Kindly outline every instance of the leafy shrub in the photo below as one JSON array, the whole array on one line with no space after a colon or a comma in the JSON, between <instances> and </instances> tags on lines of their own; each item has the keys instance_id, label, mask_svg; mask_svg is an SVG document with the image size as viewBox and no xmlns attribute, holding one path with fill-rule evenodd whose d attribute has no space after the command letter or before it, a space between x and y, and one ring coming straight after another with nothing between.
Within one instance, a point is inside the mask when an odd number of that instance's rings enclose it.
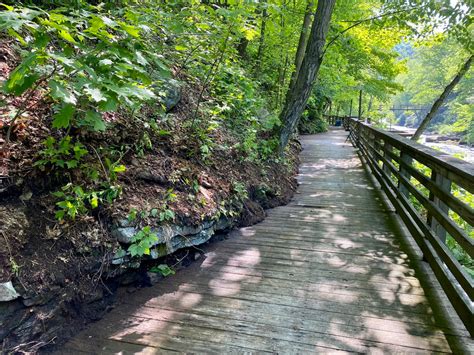
<instances>
[{"instance_id":1,"label":"leafy shrub","mask_svg":"<svg viewBox=\"0 0 474 355\"><path fill-rule=\"evenodd\" d=\"M0 12L0 30L16 38L24 51L23 61L12 73L2 87L5 94L19 96L29 90L44 86L45 94L55 102L52 128L67 128L72 126L94 131L104 131L107 126L102 113L116 111L119 104L133 111L142 103L155 97L155 93L150 89L153 82L149 74L150 68L156 68L166 75L165 67L160 58L154 51L149 51L145 44L148 27L138 21L139 17L131 8L126 10L123 18L100 12L100 7L89 6L75 10L60 8L47 12L26 8L6 6L8 11Z\"/></svg>"},{"instance_id":2,"label":"leafy shrub","mask_svg":"<svg viewBox=\"0 0 474 355\"><path fill-rule=\"evenodd\" d=\"M300 120L298 128L300 133L307 134L312 134L326 132L328 129L328 123L324 120L323 115L323 107L326 99L320 95L316 94L313 94L308 101L306 109L303 114Z\"/></svg>"},{"instance_id":3,"label":"leafy shrub","mask_svg":"<svg viewBox=\"0 0 474 355\"><path fill-rule=\"evenodd\" d=\"M147 255L150 255L151 249L155 245L158 240L158 236L154 233L151 232L151 228L148 226L144 226L140 231L136 233L132 239L132 243L128 249L132 257Z\"/></svg>"}]
</instances>

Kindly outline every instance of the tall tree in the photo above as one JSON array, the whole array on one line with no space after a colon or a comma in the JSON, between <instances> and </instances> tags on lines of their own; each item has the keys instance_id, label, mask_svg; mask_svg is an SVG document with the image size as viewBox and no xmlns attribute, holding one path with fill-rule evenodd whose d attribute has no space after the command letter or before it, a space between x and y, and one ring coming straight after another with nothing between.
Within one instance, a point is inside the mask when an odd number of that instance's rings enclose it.
<instances>
[{"instance_id":1,"label":"tall tree","mask_svg":"<svg viewBox=\"0 0 474 355\"><path fill-rule=\"evenodd\" d=\"M470 56L464 64L460 69L451 82L447 85L442 93L434 103L430 110L421 123L414 134L411 139L416 141L418 140L433 118L441 106L445 101L453 89L459 82L469 69L471 65L474 55L470 55Z\"/></svg>"},{"instance_id":2,"label":"tall tree","mask_svg":"<svg viewBox=\"0 0 474 355\"><path fill-rule=\"evenodd\" d=\"M313 14L313 7L314 3L313 0L309 0L306 7L305 14L300 34L297 50L295 57L295 64L294 62L295 67L291 77L290 85L289 86L291 91L293 87L301 67L305 52L308 40L310 27Z\"/></svg>"},{"instance_id":3,"label":"tall tree","mask_svg":"<svg viewBox=\"0 0 474 355\"><path fill-rule=\"evenodd\" d=\"M302 64L293 88L289 88L286 97L285 105L281 113L280 118L283 124L280 134L280 154L283 154L284 150L288 143L290 136L294 131L304 110L323 59L323 50L325 43L330 21L336 0L326 0L324 1L318 1L318 3L312 27Z\"/></svg>"},{"instance_id":4,"label":"tall tree","mask_svg":"<svg viewBox=\"0 0 474 355\"><path fill-rule=\"evenodd\" d=\"M256 72L259 72L260 68L262 64L263 57L263 53L265 42L266 29L267 17L268 17L266 0L261 1L261 8L262 12L261 21L260 34L259 43L256 62Z\"/></svg>"}]
</instances>

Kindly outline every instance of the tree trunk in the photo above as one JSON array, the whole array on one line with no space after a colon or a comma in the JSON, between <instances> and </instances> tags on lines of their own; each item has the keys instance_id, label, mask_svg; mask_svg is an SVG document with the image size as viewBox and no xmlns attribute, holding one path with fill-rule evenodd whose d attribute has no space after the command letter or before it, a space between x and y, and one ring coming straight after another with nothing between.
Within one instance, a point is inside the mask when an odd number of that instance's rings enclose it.
<instances>
[{"instance_id":1,"label":"tree trunk","mask_svg":"<svg viewBox=\"0 0 474 355\"><path fill-rule=\"evenodd\" d=\"M287 70L289 66L289 62L290 62L288 53L287 52L285 62L283 68L280 79L279 80L279 86L278 90L280 91L281 89L281 98L283 98L283 92L285 84L286 74L287 76ZM280 105L283 103L279 102L277 103Z\"/></svg>"},{"instance_id":2,"label":"tree trunk","mask_svg":"<svg viewBox=\"0 0 474 355\"><path fill-rule=\"evenodd\" d=\"M335 4L335 0L321 0L318 4L304 57L297 77L293 88L289 88L286 97L285 105L280 116L283 126L280 133L280 154L283 154L284 150L288 143L290 136L294 131L305 108L322 61L323 57L323 47L324 47L331 17Z\"/></svg>"},{"instance_id":3,"label":"tree trunk","mask_svg":"<svg viewBox=\"0 0 474 355\"><path fill-rule=\"evenodd\" d=\"M255 69L257 73L260 71L261 63L262 65L263 53L264 45L265 41L266 23L268 14L267 13L266 0L261 3L263 4L262 15L260 33L259 44L257 53L257 57Z\"/></svg>"},{"instance_id":4,"label":"tree trunk","mask_svg":"<svg viewBox=\"0 0 474 355\"><path fill-rule=\"evenodd\" d=\"M453 89L469 69L474 55L471 55L461 68L453 79L445 88L443 92L439 97L434 103L430 110L421 123L414 134L411 139L415 141L418 140L429 124L441 106L445 101Z\"/></svg>"},{"instance_id":5,"label":"tree trunk","mask_svg":"<svg viewBox=\"0 0 474 355\"><path fill-rule=\"evenodd\" d=\"M246 37L242 37L239 42L237 46L237 49L239 57L244 60L248 59L247 50L247 46L248 48L249 41Z\"/></svg>"},{"instance_id":6,"label":"tree trunk","mask_svg":"<svg viewBox=\"0 0 474 355\"><path fill-rule=\"evenodd\" d=\"M308 40L309 31L313 14L312 11L314 5L313 0L309 0L306 7L304 19L302 27L300 34L299 41L295 58L295 64L294 62L295 67L291 77L289 89L292 90L301 67L305 52Z\"/></svg>"}]
</instances>

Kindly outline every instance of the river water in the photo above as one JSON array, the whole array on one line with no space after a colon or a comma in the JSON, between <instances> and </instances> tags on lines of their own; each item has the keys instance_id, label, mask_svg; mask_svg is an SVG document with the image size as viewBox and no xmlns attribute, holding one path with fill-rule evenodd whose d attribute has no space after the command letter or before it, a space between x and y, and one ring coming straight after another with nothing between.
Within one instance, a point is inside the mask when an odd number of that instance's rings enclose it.
<instances>
[{"instance_id":1,"label":"river water","mask_svg":"<svg viewBox=\"0 0 474 355\"><path fill-rule=\"evenodd\" d=\"M424 145L451 155L456 155L456 157L460 158L470 163L474 164L474 147L470 147L466 145L460 145L455 142L450 141L442 142L426 142L426 137L433 137L436 135L422 135L419 142ZM392 125L391 128L392 131L403 131L411 133L414 133L416 129L397 125Z\"/></svg>"}]
</instances>

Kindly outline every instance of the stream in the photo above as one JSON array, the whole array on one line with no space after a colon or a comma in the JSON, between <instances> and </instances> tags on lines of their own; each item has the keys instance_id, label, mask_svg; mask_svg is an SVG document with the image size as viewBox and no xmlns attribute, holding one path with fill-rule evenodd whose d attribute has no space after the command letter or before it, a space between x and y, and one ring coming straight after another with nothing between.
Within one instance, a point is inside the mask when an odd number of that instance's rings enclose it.
<instances>
[{"instance_id":1,"label":"stream","mask_svg":"<svg viewBox=\"0 0 474 355\"><path fill-rule=\"evenodd\" d=\"M474 148L467 145L460 145L454 141L430 142L426 142L427 137L432 138L440 137L440 135L430 134L423 134L421 137L420 143L431 148L444 152L451 155L459 154L461 155L457 157L470 163L474 164ZM395 125L391 125L391 131L401 131L408 132L413 134L417 130L413 128Z\"/></svg>"}]
</instances>

